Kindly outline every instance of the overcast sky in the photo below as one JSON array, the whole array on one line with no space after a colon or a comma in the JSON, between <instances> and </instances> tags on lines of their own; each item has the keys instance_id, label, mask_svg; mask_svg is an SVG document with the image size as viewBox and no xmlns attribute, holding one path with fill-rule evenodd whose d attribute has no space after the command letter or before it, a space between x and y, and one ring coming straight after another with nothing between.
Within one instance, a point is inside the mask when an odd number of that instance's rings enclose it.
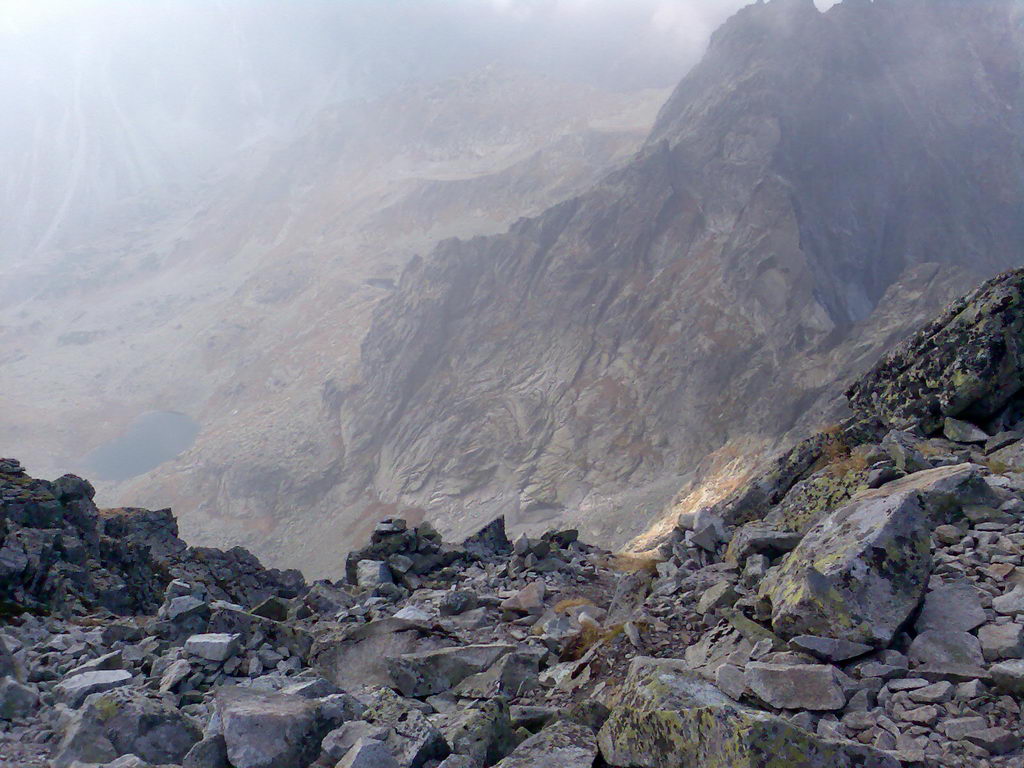
<instances>
[{"instance_id":1,"label":"overcast sky","mask_svg":"<svg viewBox=\"0 0 1024 768\"><path fill-rule=\"evenodd\" d=\"M171 47L196 55L212 44L217 32L228 37L239 33L263 35L271 62L281 62L287 54L303 62L317 56L334 65L340 59L361 87L376 86L493 61L551 68L555 74L597 80L623 87L672 84L699 55L713 29L747 0L0 0L0 28L33 46L37 52L87 37L118 40L145 40L155 57ZM817 0L820 6L831 4L829 0Z\"/></svg>"},{"instance_id":2,"label":"overcast sky","mask_svg":"<svg viewBox=\"0 0 1024 768\"><path fill-rule=\"evenodd\" d=\"M421 81L437 81L493 67L501 74L516 71L608 89L667 88L675 85L701 55L712 32L746 0L0 0L0 100L0 168L0 258L51 246L54 234L75 219L90 220L107 202L192 183L237 149L269 137L291 137L325 106L371 97Z\"/></svg>"}]
</instances>

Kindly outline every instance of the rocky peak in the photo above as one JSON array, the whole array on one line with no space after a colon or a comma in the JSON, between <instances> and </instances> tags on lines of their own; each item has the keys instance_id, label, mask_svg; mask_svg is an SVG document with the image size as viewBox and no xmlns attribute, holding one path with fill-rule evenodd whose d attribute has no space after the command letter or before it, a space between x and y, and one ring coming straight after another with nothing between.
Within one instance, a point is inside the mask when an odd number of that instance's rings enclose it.
<instances>
[{"instance_id":1,"label":"rocky peak","mask_svg":"<svg viewBox=\"0 0 1024 768\"><path fill-rule=\"evenodd\" d=\"M713 487L731 457L752 450L769 452L808 432L836 409L837 395L870 361L968 286L1016 263L1024 243L1018 183L1024 164L1019 137L1020 39L1005 32L1015 12L1011 3L844 3L820 14L810 3L768 3L745 8L719 30L703 61L683 80L664 108L643 151L588 192L493 237L447 242L406 270L396 291L380 304L362 348L359 376L330 401L344 444L343 489L356 516L381 504L428 513L443 531L464 534L501 511L514 531L531 530L556 516L608 541L625 542L658 517L681 486Z\"/></svg>"}]
</instances>

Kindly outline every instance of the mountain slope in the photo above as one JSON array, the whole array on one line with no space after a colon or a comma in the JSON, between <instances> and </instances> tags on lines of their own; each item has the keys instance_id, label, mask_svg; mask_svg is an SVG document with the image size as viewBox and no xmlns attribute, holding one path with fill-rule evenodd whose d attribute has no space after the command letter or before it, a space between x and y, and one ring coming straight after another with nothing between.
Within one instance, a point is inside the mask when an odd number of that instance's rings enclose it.
<instances>
[{"instance_id":1,"label":"mountain slope","mask_svg":"<svg viewBox=\"0 0 1024 768\"><path fill-rule=\"evenodd\" d=\"M445 530L463 533L501 511L515 528L564 517L617 544L644 530L685 482L709 483L731 452L769 451L825 418L841 383L970 283L1019 261L1024 243L1021 142L1021 45L1018 7L1013 2L844 2L821 14L810 0L774 0L743 9L715 34L703 62L686 77L663 109L641 154L587 193L513 226L508 234L448 243L404 271L398 291L379 305L363 347L359 382L332 395L344 442L340 484L358 501L343 515L353 519L381 502L422 509Z\"/></svg>"},{"instance_id":2,"label":"mountain slope","mask_svg":"<svg viewBox=\"0 0 1024 768\"><path fill-rule=\"evenodd\" d=\"M588 187L642 144L666 92L611 93L523 73L493 69L322 110L292 135L241 150L197 189L140 217L133 202L103 221L103 236L77 238L75 245L6 260L0 309L1 385L7 406L0 415L0 445L19 451L33 471L52 474L70 469L97 477L99 498L112 505L172 502L181 512L182 527L191 538L208 543L242 543L279 562L298 562L310 519L338 509L330 493L337 470L337 438L321 397L327 379L347 382L374 305L390 293L404 263L446 237L493 233ZM92 460L114 441L140 431L152 411L184 412L199 431L191 450L151 472L118 484Z\"/></svg>"}]
</instances>

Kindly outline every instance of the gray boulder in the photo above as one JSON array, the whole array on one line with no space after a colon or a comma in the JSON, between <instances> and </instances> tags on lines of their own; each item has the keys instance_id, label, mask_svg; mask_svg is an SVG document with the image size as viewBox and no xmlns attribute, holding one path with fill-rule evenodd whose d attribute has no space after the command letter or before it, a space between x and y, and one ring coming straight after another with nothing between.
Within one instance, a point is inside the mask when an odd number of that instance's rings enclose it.
<instances>
[{"instance_id":1,"label":"gray boulder","mask_svg":"<svg viewBox=\"0 0 1024 768\"><path fill-rule=\"evenodd\" d=\"M34 712L38 704L39 697L35 689L19 682L11 676L2 676L0 680L0 720L10 720L26 718Z\"/></svg>"},{"instance_id":2,"label":"gray boulder","mask_svg":"<svg viewBox=\"0 0 1024 768\"><path fill-rule=\"evenodd\" d=\"M507 703L503 698L497 698L467 709L453 717L443 730L445 737L454 753L468 756L480 765L492 765L508 755L516 745L517 740L513 731Z\"/></svg>"},{"instance_id":3,"label":"gray boulder","mask_svg":"<svg viewBox=\"0 0 1024 768\"><path fill-rule=\"evenodd\" d=\"M897 630L917 608L924 593L931 567L931 532L934 526L958 518L965 503L979 503L992 495L977 466L965 463L916 473L877 489L863 492L818 522L783 563L762 585L762 594L772 603L772 627L786 639L805 634L883 647L888 645Z\"/></svg>"},{"instance_id":4,"label":"gray boulder","mask_svg":"<svg viewBox=\"0 0 1024 768\"><path fill-rule=\"evenodd\" d=\"M209 616L210 610L208 605L202 600L190 594L171 597L171 598L161 606L158 613L158 617L174 622L180 622L193 616L200 615Z\"/></svg>"},{"instance_id":5,"label":"gray boulder","mask_svg":"<svg viewBox=\"0 0 1024 768\"><path fill-rule=\"evenodd\" d=\"M121 688L88 696L81 709L73 713L65 724L62 738L54 757L54 768L66 768L77 760L84 762L108 762L124 755L135 755L153 764L179 764L202 735L200 727L168 701L135 689Z\"/></svg>"},{"instance_id":6,"label":"gray boulder","mask_svg":"<svg viewBox=\"0 0 1024 768\"><path fill-rule=\"evenodd\" d=\"M1011 659L1024 658L1024 625L1012 622L1005 624L987 624L978 630L978 637L985 661L997 661L1005 659Z\"/></svg>"},{"instance_id":7,"label":"gray boulder","mask_svg":"<svg viewBox=\"0 0 1024 768\"><path fill-rule=\"evenodd\" d=\"M534 615L542 613L544 609L544 601L546 589L544 581L538 579L525 586L515 594L500 603L501 610L507 614L525 614Z\"/></svg>"},{"instance_id":8,"label":"gray boulder","mask_svg":"<svg viewBox=\"0 0 1024 768\"><path fill-rule=\"evenodd\" d=\"M442 616L452 616L462 614L477 607L478 603L477 595L474 592L466 590L457 590L445 593L438 605L439 611Z\"/></svg>"},{"instance_id":9,"label":"gray boulder","mask_svg":"<svg viewBox=\"0 0 1024 768\"><path fill-rule=\"evenodd\" d=\"M226 633L194 634L186 640L184 647L187 652L208 661L221 662L230 658L238 652L240 635Z\"/></svg>"},{"instance_id":10,"label":"gray boulder","mask_svg":"<svg viewBox=\"0 0 1024 768\"><path fill-rule=\"evenodd\" d=\"M950 665L964 667L981 667L984 662L981 646L978 638L967 632L952 630L929 630L918 635L911 644L908 655L911 662L920 666L931 667L942 667Z\"/></svg>"},{"instance_id":11,"label":"gray boulder","mask_svg":"<svg viewBox=\"0 0 1024 768\"><path fill-rule=\"evenodd\" d=\"M182 762L182 768L231 768L228 762L226 746L223 735L217 734L204 739L193 746L185 756Z\"/></svg>"},{"instance_id":12,"label":"gray boulder","mask_svg":"<svg viewBox=\"0 0 1024 768\"><path fill-rule=\"evenodd\" d=\"M990 437L986 432L971 423L950 417L946 417L944 424L943 431L946 438L954 442L965 443L986 443Z\"/></svg>"},{"instance_id":13,"label":"gray boulder","mask_svg":"<svg viewBox=\"0 0 1024 768\"><path fill-rule=\"evenodd\" d=\"M356 565L356 582L359 587L367 589L372 589L386 583L390 583L393 581L391 572L386 562L374 560L360 560Z\"/></svg>"},{"instance_id":14,"label":"gray boulder","mask_svg":"<svg viewBox=\"0 0 1024 768\"><path fill-rule=\"evenodd\" d=\"M364 739L383 741L387 738L389 731L387 726L373 724L360 720L355 720L346 723L328 733L321 742L321 751L327 762L333 763L345 756L357 741Z\"/></svg>"},{"instance_id":15,"label":"gray boulder","mask_svg":"<svg viewBox=\"0 0 1024 768\"><path fill-rule=\"evenodd\" d=\"M516 646L505 644L484 644L457 647L407 654L387 659L389 672L397 688L406 696L419 697L440 693L449 690L469 676L484 671L500 658L514 650Z\"/></svg>"},{"instance_id":16,"label":"gray boulder","mask_svg":"<svg viewBox=\"0 0 1024 768\"><path fill-rule=\"evenodd\" d=\"M430 625L421 621L391 617L359 625L339 628L319 633L311 652L311 661L324 677L346 690L363 685L387 686L393 684L389 671L388 659L406 654L428 650L450 645L451 640L432 634Z\"/></svg>"},{"instance_id":17,"label":"gray boulder","mask_svg":"<svg viewBox=\"0 0 1024 768\"><path fill-rule=\"evenodd\" d=\"M219 689L215 698L229 762L234 766L245 766L249 768L306 768L319 754L321 740L330 727L320 719L318 703L301 697L236 688Z\"/></svg>"},{"instance_id":18,"label":"gray boulder","mask_svg":"<svg viewBox=\"0 0 1024 768\"><path fill-rule=\"evenodd\" d=\"M1 635L0 638L0 677L8 676L17 679L21 679L17 665L13 656L6 646Z\"/></svg>"},{"instance_id":19,"label":"gray boulder","mask_svg":"<svg viewBox=\"0 0 1024 768\"><path fill-rule=\"evenodd\" d=\"M820 659L831 662L843 662L867 654L872 650L871 646L865 644L806 635L801 635L790 639L790 646L796 650L808 653Z\"/></svg>"},{"instance_id":20,"label":"gray boulder","mask_svg":"<svg viewBox=\"0 0 1024 768\"><path fill-rule=\"evenodd\" d=\"M797 709L817 711L832 711L842 709L846 703L846 696L841 685L838 670L830 665L802 664L773 664L752 662L746 665L746 685L760 699L770 706L779 709Z\"/></svg>"},{"instance_id":21,"label":"gray boulder","mask_svg":"<svg viewBox=\"0 0 1024 768\"><path fill-rule=\"evenodd\" d=\"M78 708L84 701L90 695L107 691L127 685L132 680L132 673L126 670L95 670L72 675L59 683L55 688L55 692L59 700L74 708Z\"/></svg>"},{"instance_id":22,"label":"gray boulder","mask_svg":"<svg viewBox=\"0 0 1024 768\"><path fill-rule=\"evenodd\" d=\"M537 688L539 683L538 655L529 653L513 652L501 657L485 671L466 678L453 689L454 694L462 697L481 699L501 695L517 697Z\"/></svg>"},{"instance_id":23,"label":"gray boulder","mask_svg":"<svg viewBox=\"0 0 1024 768\"><path fill-rule=\"evenodd\" d=\"M764 588L772 607L772 625L777 634L787 638L809 635L885 647L917 606L923 596L931 566L930 529L918 496L913 490L890 496L860 498L837 510L813 527Z\"/></svg>"},{"instance_id":24,"label":"gray boulder","mask_svg":"<svg viewBox=\"0 0 1024 768\"><path fill-rule=\"evenodd\" d=\"M185 659L178 659L169 664L161 676L159 687L159 692L165 692L172 691L176 688L186 679L191 676L193 672L192 665Z\"/></svg>"},{"instance_id":25,"label":"gray boulder","mask_svg":"<svg viewBox=\"0 0 1024 768\"><path fill-rule=\"evenodd\" d=\"M359 738L334 768L402 768L383 742L366 738Z\"/></svg>"},{"instance_id":26,"label":"gray boulder","mask_svg":"<svg viewBox=\"0 0 1024 768\"><path fill-rule=\"evenodd\" d=\"M386 743L389 750L403 768L420 768L428 761L442 759L450 754L450 747L440 730L432 724L420 710L412 707L405 701L388 689L384 689L379 695L378 699L363 715L369 723L388 728Z\"/></svg>"},{"instance_id":27,"label":"gray boulder","mask_svg":"<svg viewBox=\"0 0 1024 768\"><path fill-rule=\"evenodd\" d=\"M948 630L968 632L984 624L986 620L986 615L977 589L968 582L963 580L945 584L927 592L921 612L914 626L919 633L929 630Z\"/></svg>"},{"instance_id":28,"label":"gray boulder","mask_svg":"<svg viewBox=\"0 0 1024 768\"><path fill-rule=\"evenodd\" d=\"M598 733L601 754L607 764L629 768L664 768L679 766L690 768L756 768L783 763L790 768L897 768L899 762L879 751L856 743L826 739L801 729L782 718L738 705L692 672L681 661L640 658L633 661L611 714Z\"/></svg>"},{"instance_id":29,"label":"gray boulder","mask_svg":"<svg viewBox=\"0 0 1024 768\"><path fill-rule=\"evenodd\" d=\"M497 764L496 768L591 768L597 756L598 751L596 739L593 732L587 727L568 721L562 720L548 726L538 733L522 742L512 753Z\"/></svg>"},{"instance_id":30,"label":"gray boulder","mask_svg":"<svg viewBox=\"0 0 1024 768\"><path fill-rule=\"evenodd\" d=\"M1024 695L1024 660L1014 659L992 665L989 670L994 684L1001 691L1017 696Z\"/></svg>"}]
</instances>

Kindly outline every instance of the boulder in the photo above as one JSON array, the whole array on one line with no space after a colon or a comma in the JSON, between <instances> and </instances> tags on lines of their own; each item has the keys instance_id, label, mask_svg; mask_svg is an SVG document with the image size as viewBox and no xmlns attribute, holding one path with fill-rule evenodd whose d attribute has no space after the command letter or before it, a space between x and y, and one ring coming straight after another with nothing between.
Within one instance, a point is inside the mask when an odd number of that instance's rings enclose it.
<instances>
[{"instance_id":1,"label":"boulder","mask_svg":"<svg viewBox=\"0 0 1024 768\"><path fill-rule=\"evenodd\" d=\"M846 703L846 696L841 685L838 670L830 665L800 664L774 664L753 662L746 665L746 684L752 693L771 707L779 709L797 709L817 711L832 711L842 709Z\"/></svg>"},{"instance_id":2,"label":"boulder","mask_svg":"<svg viewBox=\"0 0 1024 768\"><path fill-rule=\"evenodd\" d=\"M271 596L252 609L252 614L275 621L286 621L288 617L289 607L289 603L277 596Z\"/></svg>"},{"instance_id":3,"label":"boulder","mask_svg":"<svg viewBox=\"0 0 1024 768\"><path fill-rule=\"evenodd\" d=\"M281 693L288 695L294 695L309 699L318 699L343 693L339 687L321 677L303 678L282 688Z\"/></svg>"},{"instance_id":4,"label":"boulder","mask_svg":"<svg viewBox=\"0 0 1024 768\"><path fill-rule=\"evenodd\" d=\"M752 523L741 527L734 533L726 550L725 558L727 562L743 564L751 554L763 554L771 558L792 551L800 542L802 534L798 532L777 529L769 527L761 523Z\"/></svg>"},{"instance_id":5,"label":"boulder","mask_svg":"<svg viewBox=\"0 0 1024 768\"><path fill-rule=\"evenodd\" d=\"M513 731L507 704L503 698L497 698L467 709L454 716L442 731L453 753L469 756L479 765L492 765L508 755L516 745L517 740Z\"/></svg>"},{"instance_id":6,"label":"boulder","mask_svg":"<svg viewBox=\"0 0 1024 768\"><path fill-rule=\"evenodd\" d=\"M185 659L177 659L168 666L164 671L161 677L159 688L160 692L165 692L172 691L183 681L192 675L192 665Z\"/></svg>"},{"instance_id":7,"label":"boulder","mask_svg":"<svg viewBox=\"0 0 1024 768\"><path fill-rule=\"evenodd\" d=\"M188 594L172 598L160 608L158 615L162 618L177 624L184 623L193 618L209 619L210 613L210 608L208 604L192 595Z\"/></svg>"},{"instance_id":8,"label":"boulder","mask_svg":"<svg viewBox=\"0 0 1024 768\"><path fill-rule=\"evenodd\" d=\"M987 619L978 590L965 579L945 584L929 591L926 595L923 607L915 623L915 629L919 632L930 630L948 630L968 632L984 624Z\"/></svg>"},{"instance_id":9,"label":"boulder","mask_svg":"<svg viewBox=\"0 0 1024 768\"><path fill-rule=\"evenodd\" d=\"M477 595L473 592L466 590L447 591L438 604L439 611L442 616L450 616L462 614L477 607L478 602Z\"/></svg>"},{"instance_id":10,"label":"boulder","mask_svg":"<svg viewBox=\"0 0 1024 768\"><path fill-rule=\"evenodd\" d=\"M219 662L225 661L233 656L239 651L240 634L218 633L205 634L193 635L186 640L184 647L187 652L208 661Z\"/></svg>"},{"instance_id":11,"label":"boulder","mask_svg":"<svg viewBox=\"0 0 1024 768\"><path fill-rule=\"evenodd\" d=\"M865 644L806 635L801 635L791 639L789 643L791 647L798 651L806 652L820 659L834 663L846 661L866 654L873 650L871 646Z\"/></svg>"},{"instance_id":12,"label":"boulder","mask_svg":"<svg viewBox=\"0 0 1024 768\"><path fill-rule=\"evenodd\" d=\"M229 762L234 766L249 768L306 768L319 754L321 740L330 728L319 715L319 703L301 697L239 688L220 688L216 694L216 703Z\"/></svg>"},{"instance_id":13,"label":"boulder","mask_svg":"<svg viewBox=\"0 0 1024 768\"><path fill-rule=\"evenodd\" d=\"M1001 691L1017 696L1024 695L1024 660L1014 659L992 665L989 669L994 685Z\"/></svg>"},{"instance_id":14,"label":"boulder","mask_svg":"<svg viewBox=\"0 0 1024 768\"><path fill-rule=\"evenodd\" d=\"M994 278L971 293L955 301L937 318L899 345L847 390L846 394L853 412L866 418L878 417L889 424L914 423L926 434L932 434L943 426L945 417L963 418L980 424L995 416L1019 390L1024 364L1024 354L1020 345L1024 316L1019 310L1021 300L1016 273L1008 273Z\"/></svg>"},{"instance_id":15,"label":"boulder","mask_svg":"<svg viewBox=\"0 0 1024 768\"><path fill-rule=\"evenodd\" d=\"M393 581L391 572L386 562L375 560L360 560L356 565L356 583L359 587L367 589L372 589L386 583L390 583Z\"/></svg>"},{"instance_id":16,"label":"boulder","mask_svg":"<svg viewBox=\"0 0 1024 768\"><path fill-rule=\"evenodd\" d=\"M368 739L378 741L383 741L387 738L389 729L385 726L376 725L360 720L354 720L346 723L328 733L321 742L321 751L325 759L320 762L327 762L332 765L345 755L359 739Z\"/></svg>"},{"instance_id":17,"label":"boulder","mask_svg":"<svg viewBox=\"0 0 1024 768\"><path fill-rule=\"evenodd\" d=\"M665 709L681 709L689 707L714 705L718 706L733 704L733 701L691 669L685 661L678 659L664 659L645 657L637 657L631 662L619 696L615 702L616 706L650 710Z\"/></svg>"},{"instance_id":18,"label":"boulder","mask_svg":"<svg viewBox=\"0 0 1024 768\"><path fill-rule=\"evenodd\" d=\"M467 755L453 754L443 760L436 768L480 768L480 763Z\"/></svg>"},{"instance_id":19,"label":"boulder","mask_svg":"<svg viewBox=\"0 0 1024 768\"><path fill-rule=\"evenodd\" d=\"M1021 745L1021 739L1019 735L1002 727L995 727L981 729L968 734L964 738L968 741L982 748L992 755L1004 755L1016 751Z\"/></svg>"},{"instance_id":20,"label":"boulder","mask_svg":"<svg viewBox=\"0 0 1024 768\"><path fill-rule=\"evenodd\" d=\"M88 696L81 709L73 713L64 726L64 734L54 756L54 768L66 768L77 760L88 763L109 762L123 755L135 755L153 764L181 764L185 756L202 735L199 726L168 701L135 689L122 688Z\"/></svg>"},{"instance_id":21,"label":"boulder","mask_svg":"<svg viewBox=\"0 0 1024 768\"><path fill-rule=\"evenodd\" d=\"M391 690L383 689L376 700L365 712L364 717L371 724L387 728L386 744L390 752L403 768L420 768L429 761L442 759L450 754L450 747L440 730L420 711L412 707Z\"/></svg>"},{"instance_id":22,"label":"boulder","mask_svg":"<svg viewBox=\"0 0 1024 768\"><path fill-rule=\"evenodd\" d=\"M340 611L351 607L354 603L354 598L343 589L328 582L318 581L312 585L308 591L302 598L304 606L313 612L328 617L333 617Z\"/></svg>"},{"instance_id":23,"label":"boulder","mask_svg":"<svg viewBox=\"0 0 1024 768\"><path fill-rule=\"evenodd\" d=\"M703 615L720 608L732 606L739 596L735 589L726 581L721 581L708 589L701 596L697 605L697 611Z\"/></svg>"},{"instance_id":24,"label":"boulder","mask_svg":"<svg viewBox=\"0 0 1024 768\"><path fill-rule=\"evenodd\" d=\"M779 763L789 768L896 768L898 763L880 751L858 744L828 740L803 730L774 715L740 706L694 673L681 660L640 658L633 661L610 716L599 731L598 740L602 756L607 764L629 768L720 768L761 768Z\"/></svg>"},{"instance_id":25,"label":"boulder","mask_svg":"<svg viewBox=\"0 0 1024 768\"><path fill-rule=\"evenodd\" d=\"M994 598L992 605L993 609L998 613L1003 615L1018 616L1024 613L1024 585L1018 585L1007 593Z\"/></svg>"},{"instance_id":26,"label":"boulder","mask_svg":"<svg viewBox=\"0 0 1024 768\"><path fill-rule=\"evenodd\" d=\"M20 672L13 656L6 646L1 635L0 638L0 677L8 676L20 680L21 678Z\"/></svg>"},{"instance_id":27,"label":"boulder","mask_svg":"<svg viewBox=\"0 0 1024 768\"><path fill-rule=\"evenodd\" d=\"M389 672L388 659L405 654L430 650L451 645L450 639L432 634L430 625L421 621L392 617L354 626L344 626L319 633L310 654L312 665L326 678L345 690L364 685L390 686L393 679Z\"/></svg>"},{"instance_id":28,"label":"boulder","mask_svg":"<svg viewBox=\"0 0 1024 768\"><path fill-rule=\"evenodd\" d=\"M773 577L763 583L762 590L771 603L772 627L783 638L810 635L881 647L888 646L896 632L917 607L923 595L931 567L930 526L918 492L909 490L890 496L861 496L827 516L811 529Z\"/></svg>"},{"instance_id":29,"label":"boulder","mask_svg":"<svg viewBox=\"0 0 1024 768\"><path fill-rule=\"evenodd\" d=\"M226 747L223 736L219 733L202 740L194 745L185 756L182 763L182 768L231 768L228 762Z\"/></svg>"},{"instance_id":30,"label":"boulder","mask_svg":"<svg viewBox=\"0 0 1024 768\"><path fill-rule=\"evenodd\" d=\"M383 742L374 739L360 738L352 746L334 768L402 768Z\"/></svg>"},{"instance_id":31,"label":"boulder","mask_svg":"<svg viewBox=\"0 0 1024 768\"><path fill-rule=\"evenodd\" d=\"M1024 625L1012 622L1005 624L987 624L978 629L978 638L981 645L982 653L986 661L997 661L1005 659L1013 659L1024 658Z\"/></svg>"},{"instance_id":32,"label":"boulder","mask_svg":"<svg viewBox=\"0 0 1024 768\"><path fill-rule=\"evenodd\" d=\"M913 641L908 652L908 656L911 662L920 666L935 668L941 668L947 666L980 668L984 662L982 651L978 638L968 632L953 630L943 630L935 629L921 633Z\"/></svg>"},{"instance_id":33,"label":"boulder","mask_svg":"<svg viewBox=\"0 0 1024 768\"><path fill-rule=\"evenodd\" d=\"M539 686L539 659L536 654L517 652L512 652L500 658L485 671L467 677L452 690L455 694L462 697L479 699L502 695L517 697L529 692Z\"/></svg>"},{"instance_id":34,"label":"boulder","mask_svg":"<svg viewBox=\"0 0 1024 768\"><path fill-rule=\"evenodd\" d=\"M546 589L543 581L538 579L519 590L516 594L504 600L500 605L501 610L507 613L534 615L542 613L544 609L544 601Z\"/></svg>"},{"instance_id":35,"label":"boulder","mask_svg":"<svg viewBox=\"0 0 1024 768\"><path fill-rule=\"evenodd\" d=\"M132 680L132 673L126 670L95 670L72 675L59 683L55 688L55 692L58 698L72 708L78 708L89 695L111 690L127 685Z\"/></svg>"},{"instance_id":36,"label":"boulder","mask_svg":"<svg viewBox=\"0 0 1024 768\"><path fill-rule=\"evenodd\" d=\"M624 623L635 617L643 607L647 596L651 588L651 577L647 572L640 571L622 574L616 582L616 587L608 606L608 613L605 620L607 626Z\"/></svg>"},{"instance_id":37,"label":"boulder","mask_svg":"<svg viewBox=\"0 0 1024 768\"><path fill-rule=\"evenodd\" d=\"M507 757L497 763L496 768L591 768L597 756L598 750L594 732L587 727L565 720L553 723L524 741Z\"/></svg>"},{"instance_id":38,"label":"boulder","mask_svg":"<svg viewBox=\"0 0 1024 768\"><path fill-rule=\"evenodd\" d=\"M69 677L83 672L99 670L115 670L124 668L123 655L119 649L105 654L81 664L68 672L65 677Z\"/></svg>"},{"instance_id":39,"label":"boulder","mask_svg":"<svg viewBox=\"0 0 1024 768\"><path fill-rule=\"evenodd\" d=\"M0 720L10 720L26 718L34 712L38 704L39 696L35 689L19 682L11 676L2 676L0 680Z\"/></svg>"},{"instance_id":40,"label":"boulder","mask_svg":"<svg viewBox=\"0 0 1024 768\"><path fill-rule=\"evenodd\" d=\"M965 443L986 443L990 437L987 433L973 424L955 418L947 417L944 421L943 433L946 438L954 442Z\"/></svg>"},{"instance_id":41,"label":"boulder","mask_svg":"<svg viewBox=\"0 0 1024 768\"><path fill-rule=\"evenodd\" d=\"M471 675L484 671L500 658L514 650L515 646L504 644L483 644L462 646L408 654L387 658L388 669L396 687L406 696L419 697L440 693L449 690Z\"/></svg>"},{"instance_id":42,"label":"boulder","mask_svg":"<svg viewBox=\"0 0 1024 768\"><path fill-rule=\"evenodd\" d=\"M489 523L463 541L462 545L468 552L481 557L485 557L510 553L512 548L506 533L504 516L500 516Z\"/></svg>"}]
</instances>

